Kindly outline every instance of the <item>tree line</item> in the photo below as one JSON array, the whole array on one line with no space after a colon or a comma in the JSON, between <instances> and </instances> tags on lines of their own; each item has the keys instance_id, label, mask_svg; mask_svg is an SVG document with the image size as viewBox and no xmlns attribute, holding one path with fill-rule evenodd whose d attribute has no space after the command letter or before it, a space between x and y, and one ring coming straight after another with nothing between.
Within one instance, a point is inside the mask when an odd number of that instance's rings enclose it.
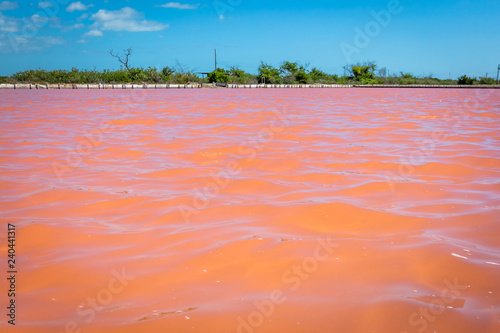
<instances>
[{"instance_id":1,"label":"tree line","mask_svg":"<svg viewBox=\"0 0 500 333\"><path fill-rule=\"evenodd\" d=\"M130 49L124 51L123 59L110 51L111 55L119 60L122 65L119 70L82 70L75 68L68 70L48 70L40 69L20 71L8 77L0 77L0 83L38 83L61 84L85 84L96 83L107 84L140 83L158 84L167 83L177 84L225 82L239 84L362 84L409 85L413 84L424 85L452 85L456 84L471 85L492 85L497 83L494 79L485 77L473 78L464 75L454 80L450 79L441 80L430 75L421 77L402 72L398 74L388 75L387 68L379 68L375 62L367 62L344 66L344 75L329 74L315 67L309 70L309 65L303 65L297 62L283 61L278 68L262 61L257 70L257 74L248 73L237 67L232 67L228 69L218 68L203 78L197 72L187 69L179 63L172 67L167 66L160 70L153 67L143 68L131 67L129 63Z\"/></svg>"}]
</instances>

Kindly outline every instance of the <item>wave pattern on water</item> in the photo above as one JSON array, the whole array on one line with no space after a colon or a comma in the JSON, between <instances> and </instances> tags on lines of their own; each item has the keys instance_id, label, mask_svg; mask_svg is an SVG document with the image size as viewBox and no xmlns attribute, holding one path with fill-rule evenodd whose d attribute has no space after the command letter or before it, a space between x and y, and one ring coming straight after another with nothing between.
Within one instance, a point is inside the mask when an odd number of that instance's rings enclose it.
<instances>
[{"instance_id":1,"label":"wave pattern on water","mask_svg":"<svg viewBox=\"0 0 500 333\"><path fill-rule=\"evenodd\" d=\"M312 89L226 90L187 91L0 91L0 171L0 208L3 224L14 223L18 229L18 256L22 281L19 285L19 332L53 332L76 328L91 332L168 332L499 332L500 228L500 93L492 90L369 89L357 90Z\"/></svg>"}]
</instances>

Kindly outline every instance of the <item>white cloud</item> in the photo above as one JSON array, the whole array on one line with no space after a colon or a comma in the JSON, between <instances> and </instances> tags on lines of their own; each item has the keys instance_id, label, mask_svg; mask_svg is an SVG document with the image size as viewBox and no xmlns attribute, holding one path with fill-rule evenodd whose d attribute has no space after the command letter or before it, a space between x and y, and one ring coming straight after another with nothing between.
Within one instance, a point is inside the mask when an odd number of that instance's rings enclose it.
<instances>
[{"instance_id":1,"label":"white cloud","mask_svg":"<svg viewBox=\"0 0 500 333\"><path fill-rule=\"evenodd\" d=\"M49 1L43 1L38 4L38 7L42 9L47 8L52 8L53 6L53 4Z\"/></svg>"},{"instance_id":2,"label":"white cloud","mask_svg":"<svg viewBox=\"0 0 500 333\"><path fill-rule=\"evenodd\" d=\"M85 28L85 25L81 23L74 23L76 24L66 26L64 25L56 25L52 26L55 28L62 29L60 30L66 32L74 30L81 29Z\"/></svg>"},{"instance_id":3,"label":"white cloud","mask_svg":"<svg viewBox=\"0 0 500 333\"><path fill-rule=\"evenodd\" d=\"M59 45L64 44L64 42L63 38L59 37L47 36L41 36L34 39L40 44L40 47L47 48L45 47L50 47L54 45Z\"/></svg>"},{"instance_id":4,"label":"white cloud","mask_svg":"<svg viewBox=\"0 0 500 333\"><path fill-rule=\"evenodd\" d=\"M36 51L51 47L55 45L59 45L64 43L64 41L61 37L47 36L14 35L7 39L7 37L0 41L5 45L0 48L0 53L25 52Z\"/></svg>"},{"instance_id":5,"label":"white cloud","mask_svg":"<svg viewBox=\"0 0 500 333\"><path fill-rule=\"evenodd\" d=\"M79 40L76 42L79 43L83 44L87 43L87 41L83 39Z\"/></svg>"},{"instance_id":6,"label":"white cloud","mask_svg":"<svg viewBox=\"0 0 500 333\"><path fill-rule=\"evenodd\" d=\"M79 2L74 2L69 5L66 10L66 11L70 12L79 11L84 11L91 7L93 7L93 4L85 6L82 2L78 1Z\"/></svg>"},{"instance_id":7,"label":"white cloud","mask_svg":"<svg viewBox=\"0 0 500 333\"><path fill-rule=\"evenodd\" d=\"M17 32L19 31L19 27L17 21L13 18L5 16L0 12L0 32L12 33Z\"/></svg>"},{"instance_id":8,"label":"white cloud","mask_svg":"<svg viewBox=\"0 0 500 333\"><path fill-rule=\"evenodd\" d=\"M49 18L45 16L41 16L37 14L35 14L31 16L31 21L36 24L43 24L49 21Z\"/></svg>"},{"instance_id":9,"label":"white cloud","mask_svg":"<svg viewBox=\"0 0 500 333\"><path fill-rule=\"evenodd\" d=\"M84 34L83 36L86 37L102 37L103 35L103 33L101 31L97 30L90 30L90 31Z\"/></svg>"},{"instance_id":10,"label":"white cloud","mask_svg":"<svg viewBox=\"0 0 500 333\"><path fill-rule=\"evenodd\" d=\"M94 28L98 28L102 30L121 31L135 32L156 31L167 29L169 25L154 21L143 20L143 14L130 7L126 7L122 9L114 11L110 11L101 9L96 14L92 15L90 19L95 21Z\"/></svg>"},{"instance_id":11,"label":"white cloud","mask_svg":"<svg viewBox=\"0 0 500 333\"><path fill-rule=\"evenodd\" d=\"M191 10L196 9L198 8L200 4L182 4L178 2L171 2L161 5L160 6L160 7L167 8L171 8L185 10Z\"/></svg>"},{"instance_id":12,"label":"white cloud","mask_svg":"<svg viewBox=\"0 0 500 333\"><path fill-rule=\"evenodd\" d=\"M81 29L85 27L85 25L81 23L77 23L69 27L72 30L77 29Z\"/></svg>"},{"instance_id":13,"label":"white cloud","mask_svg":"<svg viewBox=\"0 0 500 333\"><path fill-rule=\"evenodd\" d=\"M4 2L0 2L0 11L5 10L13 10L18 8L19 6L17 2L18 1L12 1L14 2L8 1L2 1Z\"/></svg>"},{"instance_id":14,"label":"white cloud","mask_svg":"<svg viewBox=\"0 0 500 333\"><path fill-rule=\"evenodd\" d=\"M89 16L89 14L87 13L82 14L78 19L77 17L77 21L81 22L82 21L88 18Z\"/></svg>"}]
</instances>

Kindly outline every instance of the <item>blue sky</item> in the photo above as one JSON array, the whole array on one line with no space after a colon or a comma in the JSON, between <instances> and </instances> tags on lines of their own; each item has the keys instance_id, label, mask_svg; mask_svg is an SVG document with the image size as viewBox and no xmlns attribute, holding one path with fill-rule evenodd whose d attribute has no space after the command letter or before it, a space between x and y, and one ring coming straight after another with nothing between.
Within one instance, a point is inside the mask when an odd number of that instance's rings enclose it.
<instances>
[{"instance_id":1,"label":"blue sky","mask_svg":"<svg viewBox=\"0 0 500 333\"><path fill-rule=\"evenodd\" d=\"M74 67L82 69L117 69L121 65L107 53L132 47L131 65L135 67L163 67L180 65L187 69L198 71L212 71L214 66L213 53L217 47L219 67L237 66L254 74L261 60L278 67L283 60L297 61L333 73L342 74L344 64L375 60L380 67L387 67L390 73L408 72L417 75L432 75L442 78L456 78L463 74L475 76L496 76L497 67L500 63L500 1L444 0L371 0L330 1L308 0L180 0L176 2L164 1L124 0L54 0L6 1L0 0L0 75L10 75L17 71L36 68L53 69L70 69Z\"/></svg>"}]
</instances>

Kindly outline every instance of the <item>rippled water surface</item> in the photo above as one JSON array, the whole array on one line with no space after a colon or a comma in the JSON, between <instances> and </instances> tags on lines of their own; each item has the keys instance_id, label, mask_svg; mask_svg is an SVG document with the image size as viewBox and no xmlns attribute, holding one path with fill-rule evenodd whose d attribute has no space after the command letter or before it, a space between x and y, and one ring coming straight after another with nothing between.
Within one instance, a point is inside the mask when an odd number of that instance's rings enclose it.
<instances>
[{"instance_id":1,"label":"rippled water surface","mask_svg":"<svg viewBox=\"0 0 500 333\"><path fill-rule=\"evenodd\" d=\"M105 91L0 91L0 191L2 271L5 275L7 223L16 225L18 283L16 332L330 332L500 332L500 92L491 90L403 89L305 89L219 90ZM7 284L2 277L2 305L5 309ZM9 327L3 314L1 330Z\"/></svg>"}]
</instances>

